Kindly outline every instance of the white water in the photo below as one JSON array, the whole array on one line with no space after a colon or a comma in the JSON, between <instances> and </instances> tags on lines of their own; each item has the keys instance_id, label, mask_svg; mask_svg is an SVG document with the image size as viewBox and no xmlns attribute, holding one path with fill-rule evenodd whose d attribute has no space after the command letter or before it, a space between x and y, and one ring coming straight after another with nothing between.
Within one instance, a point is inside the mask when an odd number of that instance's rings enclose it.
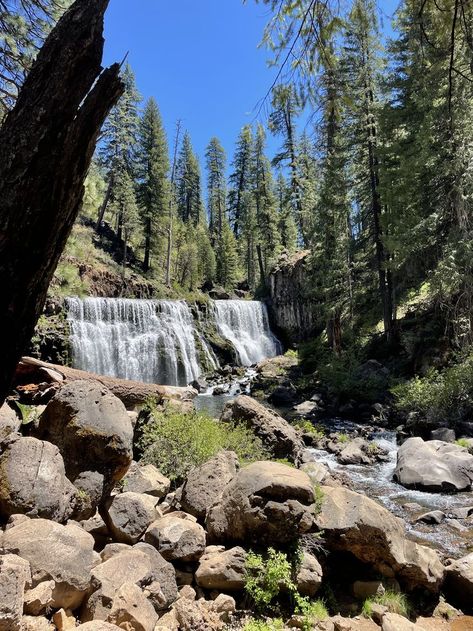
<instances>
[{"instance_id":1,"label":"white water","mask_svg":"<svg viewBox=\"0 0 473 631\"><path fill-rule=\"evenodd\" d=\"M234 300L219 300L214 302L215 312L215 320L219 333L233 344L236 349L241 365L250 366L266 358L276 356L283 351L280 343L270 330L267 308L264 303L256 301Z\"/></svg>"},{"instance_id":2,"label":"white water","mask_svg":"<svg viewBox=\"0 0 473 631\"><path fill-rule=\"evenodd\" d=\"M71 327L71 342L74 366L87 371L139 381L172 385L187 385L207 370L218 369L218 362L210 346L197 328L189 305L185 301L116 299L108 298L69 298L67 302L69 323ZM216 301L211 310L214 323L221 335L233 343L242 365L250 365L280 352L282 347L270 330L265 304L254 301L236 301ZM204 361L204 367L199 360L199 355Z\"/></svg>"},{"instance_id":3,"label":"white water","mask_svg":"<svg viewBox=\"0 0 473 631\"><path fill-rule=\"evenodd\" d=\"M71 298L67 300L68 308L68 317L71 327L71 339L74 366L81 369L106 375L146 382L173 385L186 385L203 373L198 358L198 342L210 367L216 368L217 364L206 343L197 332L189 306L183 301L92 298L85 299Z\"/></svg>"}]
</instances>

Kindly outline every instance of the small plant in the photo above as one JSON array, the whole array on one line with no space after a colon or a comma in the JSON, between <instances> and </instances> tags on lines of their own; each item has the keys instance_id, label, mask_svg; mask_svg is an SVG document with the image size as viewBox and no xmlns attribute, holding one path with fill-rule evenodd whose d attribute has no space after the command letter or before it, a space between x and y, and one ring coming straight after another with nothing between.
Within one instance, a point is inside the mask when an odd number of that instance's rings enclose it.
<instances>
[{"instance_id":1,"label":"small plant","mask_svg":"<svg viewBox=\"0 0 473 631\"><path fill-rule=\"evenodd\" d=\"M470 449L471 446L467 438L461 438L457 440L455 442L456 446L457 445L464 448L469 449Z\"/></svg>"},{"instance_id":2,"label":"small plant","mask_svg":"<svg viewBox=\"0 0 473 631\"><path fill-rule=\"evenodd\" d=\"M273 461L290 467L295 468L295 464L287 459L285 458L279 458L275 459L272 459Z\"/></svg>"},{"instance_id":3,"label":"small plant","mask_svg":"<svg viewBox=\"0 0 473 631\"><path fill-rule=\"evenodd\" d=\"M325 429L320 425L314 426L310 420L303 418L301 418L294 423L295 427L308 434L315 440L320 440L325 437Z\"/></svg>"},{"instance_id":4,"label":"small plant","mask_svg":"<svg viewBox=\"0 0 473 631\"><path fill-rule=\"evenodd\" d=\"M288 559L286 554L277 551L273 548L269 548L265 559L262 555L249 552L246 558L245 567L246 574L245 585L245 590L254 601L256 609L261 612L268 610L273 602L282 590L293 592L296 589L292 579L292 566Z\"/></svg>"},{"instance_id":5,"label":"small plant","mask_svg":"<svg viewBox=\"0 0 473 631\"><path fill-rule=\"evenodd\" d=\"M315 516L319 515L321 513L323 504L324 498L325 497L320 485L315 483L314 488L314 512Z\"/></svg>"},{"instance_id":6,"label":"small plant","mask_svg":"<svg viewBox=\"0 0 473 631\"><path fill-rule=\"evenodd\" d=\"M258 620L251 620L246 623L242 631L282 631L284 628L284 622L279 618L266 621Z\"/></svg>"},{"instance_id":7,"label":"small plant","mask_svg":"<svg viewBox=\"0 0 473 631\"><path fill-rule=\"evenodd\" d=\"M371 617L373 604L378 604L386 607L389 612L401 615L401 616L408 617L410 612L410 607L406 595L399 592L395 592L387 589L384 593L374 597L366 599L363 604L362 613L365 617Z\"/></svg>"},{"instance_id":8,"label":"small plant","mask_svg":"<svg viewBox=\"0 0 473 631\"><path fill-rule=\"evenodd\" d=\"M296 612L302 616L302 631L311 631L316 623L326 620L329 616L326 606L323 600L319 599L311 602L308 598L299 596L296 600L297 603L296 608Z\"/></svg>"},{"instance_id":9,"label":"small plant","mask_svg":"<svg viewBox=\"0 0 473 631\"><path fill-rule=\"evenodd\" d=\"M298 359L298 351L293 349L288 349L285 354L285 357Z\"/></svg>"},{"instance_id":10,"label":"small plant","mask_svg":"<svg viewBox=\"0 0 473 631\"><path fill-rule=\"evenodd\" d=\"M377 443L373 441L370 441L368 444L367 450L369 454L373 455L378 453L379 449L379 447Z\"/></svg>"},{"instance_id":11,"label":"small plant","mask_svg":"<svg viewBox=\"0 0 473 631\"><path fill-rule=\"evenodd\" d=\"M339 433L337 436L337 442L344 444L349 442L350 438L348 434L344 433Z\"/></svg>"}]
</instances>

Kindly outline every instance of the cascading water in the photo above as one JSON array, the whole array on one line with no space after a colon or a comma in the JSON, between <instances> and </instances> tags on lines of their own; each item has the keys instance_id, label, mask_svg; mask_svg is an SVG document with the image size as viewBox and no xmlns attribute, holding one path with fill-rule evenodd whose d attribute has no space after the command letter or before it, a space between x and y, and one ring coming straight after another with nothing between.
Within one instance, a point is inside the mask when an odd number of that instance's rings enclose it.
<instances>
[{"instance_id":1,"label":"cascading water","mask_svg":"<svg viewBox=\"0 0 473 631\"><path fill-rule=\"evenodd\" d=\"M199 357L198 344L209 368L216 368L217 364L205 341L197 332L189 306L184 301L93 298L81 299L71 298L67 300L69 322L71 326L71 342L75 367L97 373L145 382L172 385L187 385L202 373Z\"/></svg>"},{"instance_id":2,"label":"cascading water","mask_svg":"<svg viewBox=\"0 0 473 631\"><path fill-rule=\"evenodd\" d=\"M271 332L266 305L257 301L233 300L219 300L214 302L214 314L217 328L220 334L234 345L242 366L250 366L266 358L276 356L282 352L282 347L279 341Z\"/></svg>"},{"instance_id":3,"label":"cascading water","mask_svg":"<svg viewBox=\"0 0 473 631\"><path fill-rule=\"evenodd\" d=\"M218 361L210 346L196 324L189 305L185 301L116 299L108 298L69 298L67 302L68 318L71 329L71 342L74 366L87 371L145 382L172 385L187 385L204 372L218 368ZM249 366L265 358L277 355L282 349L278 340L271 332L265 305L259 301L214 301L210 311L216 327L220 334L235 346L241 365Z\"/></svg>"}]
</instances>

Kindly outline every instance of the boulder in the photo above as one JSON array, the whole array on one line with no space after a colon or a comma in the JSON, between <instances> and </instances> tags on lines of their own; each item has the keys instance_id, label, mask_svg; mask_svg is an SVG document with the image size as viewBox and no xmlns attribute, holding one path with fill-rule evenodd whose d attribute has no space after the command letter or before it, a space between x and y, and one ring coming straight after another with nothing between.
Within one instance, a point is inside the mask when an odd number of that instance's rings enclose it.
<instances>
[{"instance_id":1,"label":"boulder","mask_svg":"<svg viewBox=\"0 0 473 631\"><path fill-rule=\"evenodd\" d=\"M23 610L25 614L36 616L51 610L54 604L54 595L56 584L54 580L49 580L47 581L43 581L31 589L25 590L24 605Z\"/></svg>"},{"instance_id":2,"label":"boulder","mask_svg":"<svg viewBox=\"0 0 473 631\"><path fill-rule=\"evenodd\" d=\"M146 494L159 498L165 497L170 489L170 480L160 473L160 471L152 464L143 465L133 462L130 467L123 480L123 487L125 491L130 492Z\"/></svg>"},{"instance_id":3,"label":"boulder","mask_svg":"<svg viewBox=\"0 0 473 631\"><path fill-rule=\"evenodd\" d=\"M198 586L210 590L216 590L224 592L231 591L239 591L244 588L245 580L245 569L246 551L240 547L235 547L228 550L220 550L215 546L211 546L201 558L195 577ZM215 551L210 548L217 548Z\"/></svg>"},{"instance_id":4,"label":"boulder","mask_svg":"<svg viewBox=\"0 0 473 631\"><path fill-rule=\"evenodd\" d=\"M77 490L76 504L74 514L74 518L78 521L93 518L96 513L97 508L102 498L105 480L103 475L95 471L86 471L81 473L74 481L74 485Z\"/></svg>"},{"instance_id":5,"label":"boulder","mask_svg":"<svg viewBox=\"0 0 473 631\"><path fill-rule=\"evenodd\" d=\"M419 437L413 437L405 441L398 450L397 465L393 477L395 481L407 488L413 488L436 492L455 492L471 490L473 479L473 456L464 448L457 445L436 440L432 441L425 441Z\"/></svg>"},{"instance_id":6,"label":"boulder","mask_svg":"<svg viewBox=\"0 0 473 631\"><path fill-rule=\"evenodd\" d=\"M331 472L325 464L319 462L313 461L309 461L311 462L306 462L299 468L307 474L314 485L318 485L323 484L331 477Z\"/></svg>"},{"instance_id":7,"label":"boulder","mask_svg":"<svg viewBox=\"0 0 473 631\"><path fill-rule=\"evenodd\" d=\"M346 444L337 455L337 459L339 463L347 465L350 464L371 464L376 460L369 455L369 445L367 441L361 437L357 437Z\"/></svg>"},{"instance_id":8,"label":"boulder","mask_svg":"<svg viewBox=\"0 0 473 631\"><path fill-rule=\"evenodd\" d=\"M158 620L158 616L153 606L138 586L132 583L125 583L119 589L115 595L109 616L108 621L123 629L131 629L134 631L153 631Z\"/></svg>"},{"instance_id":9,"label":"boulder","mask_svg":"<svg viewBox=\"0 0 473 631\"><path fill-rule=\"evenodd\" d=\"M257 543L274 545L287 543L312 529L314 522L313 508L314 496L313 486L308 476L300 470L275 462L256 462L240 470L233 480L224 491L220 500L208 512L206 522L207 530L211 539L215 541L244 541L250 544Z\"/></svg>"},{"instance_id":10,"label":"boulder","mask_svg":"<svg viewBox=\"0 0 473 631\"><path fill-rule=\"evenodd\" d=\"M95 621L91 621L80 625L76 627L76 631L124 631L121 629L114 624L102 621L96 620Z\"/></svg>"},{"instance_id":11,"label":"boulder","mask_svg":"<svg viewBox=\"0 0 473 631\"><path fill-rule=\"evenodd\" d=\"M316 558L311 554L305 551L303 554L301 562L296 578L296 584L300 593L305 596L313 598L320 588L322 583L323 572L320 564Z\"/></svg>"},{"instance_id":12,"label":"boulder","mask_svg":"<svg viewBox=\"0 0 473 631\"><path fill-rule=\"evenodd\" d=\"M423 514L416 518L415 521L416 523L420 522L430 524L435 524L437 525L443 522L447 518L444 512L439 510L435 510Z\"/></svg>"},{"instance_id":13,"label":"boulder","mask_svg":"<svg viewBox=\"0 0 473 631\"><path fill-rule=\"evenodd\" d=\"M431 431L430 436L430 440L437 440L450 443L454 443L456 439L455 431L447 427L441 427Z\"/></svg>"},{"instance_id":14,"label":"boulder","mask_svg":"<svg viewBox=\"0 0 473 631\"><path fill-rule=\"evenodd\" d=\"M46 617L23 615L22 620L22 624L21 631L57 631L56 626L49 621Z\"/></svg>"},{"instance_id":15,"label":"boulder","mask_svg":"<svg viewBox=\"0 0 473 631\"><path fill-rule=\"evenodd\" d=\"M15 433L20 431L21 425L21 420L14 410L5 402L0 408L0 442L7 438L10 434Z\"/></svg>"},{"instance_id":16,"label":"boulder","mask_svg":"<svg viewBox=\"0 0 473 631\"><path fill-rule=\"evenodd\" d=\"M21 631L25 585L31 582L31 577L30 564L25 560L13 554L7 554L0 557L0 631Z\"/></svg>"},{"instance_id":17,"label":"boulder","mask_svg":"<svg viewBox=\"0 0 473 631\"><path fill-rule=\"evenodd\" d=\"M113 496L106 501L103 513L104 520L114 540L119 543L123 543L132 545L138 542L146 530L154 520L162 515L157 506L158 499L149 495L131 492L127 492Z\"/></svg>"},{"instance_id":18,"label":"boulder","mask_svg":"<svg viewBox=\"0 0 473 631\"><path fill-rule=\"evenodd\" d=\"M13 434L1 443L2 452L0 456L0 514L6 517L20 513L33 515L60 522L65 521L73 512L76 490L65 474L64 462L58 448L53 444L33 438L25 438L17 434Z\"/></svg>"},{"instance_id":19,"label":"boulder","mask_svg":"<svg viewBox=\"0 0 473 631\"><path fill-rule=\"evenodd\" d=\"M227 403L221 416L222 421L238 423L243 423L257 435L275 458L288 458L293 461L297 461L304 447L302 441L295 428L286 421L277 413L269 409L254 399L246 395L242 395Z\"/></svg>"},{"instance_id":20,"label":"boulder","mask_svg":"<svg viewBox=\"0 0 473 631\"><path fill-rule=\"evenodd\" d=\"M145 542L155 547L167 561L194 561L199 559L202 555L205 549L206 543L206 535L204 530L201 526L181 512L176 513L170 513L158 519L151 524L145 534L144 538Z\"/></svg>"},{"instance_id":21,"label":"boulder","mask_svg":"<svg viewBox=\"0 0 473 631\"><path fill-rule=\"evenodd\" d=\"M183 509L192 515L201 519L205 518L208 508L218 501L222 495L223 491L235 476L239 467L237 455L233 452L226 451L222 451L207 462L191 471L183 487L180 502Z\"/></svg>"},{"instance_id":22,"label":"boulder","mask_svg":"<svg viewBox=\"0 0 473 631\"><path fill-rule=\"evenodd\" d=\"M105 477L104 493L108 493L114 483L125 475L132 460L132 446L133 432L131 422L123 403L105 387L95 381L77 380L64 385L49 403L40 418L37 430L38 436L58 446L64 459L67 477L73 482L83 471L97 471Z\"/></svg>"},{"instance_id":23,"label":"boulder","mask_svg":"<svg viewBox=\"0 0 473 631\"><path fill-rule=\"evenodd\" d=\"M218 631L225 626L221 615L213 609L213 602L204 600L194 601L184 598L180 598L174 605L173 610L179 626L180 631Z\"/></svg>"},{"instance_id":24,"label":"boulder","mask_svg":"<svg viewBox=\"0 0 473 631\"><path fill-rule=\"evenodd\" d=\"M53 600L52 607L56 608L75 609L82 603L90 586L91 571L100 558L94 551L94 540L92 536L73 523L64 526L52 521L41 519L27 521L5 531L1 540L1 548L4 553L13 553L18 555L29 562L31 567L34 587L45 581L54 581Z\"/></svg>"},{"instance_id":25,"label":"boulder","mask_svg":"<svg viewBox=\"0 0 473 631\"><path fill-rule=\"evenodd\" d=\"M448 602L461 609L466 613L473 614L473 552L464 557L454 561L447 566L445 579L444 590Z\"/></svg>"},{"instance_id":26,"label":"boulder","mask_svg":"<svg viewBox=\"0 0 473 631\"><path fill-rule=\"evenodd\" d=\"M382 631L422 631L422 627L410 621L406 618L398 614L392 613L387 613L383 616L382 623Z\"/></svg>"},{"instance_id":27,"label":"boulder","mask_svg":"<svg viewBox=\"0 0 473 631\"><path fill-rule=\"evenodd\" d=\"M371 499L342 487L335 488L322 486L323 500L321 510L317 518L317 525L324 533L325 544L328 550L349 552L364 563L368 564L385 577L396 577L406 591L412 591L418 588L423 588L434 593L438 592L444 575L444 568L436 552L406 539L404 522Z\"/></svg>"},{"instance_id":28,"label":"boulder","mask_svg":"<svg viewBox=\"0 0 473 631\"><path fill-rule=\"evenodd\" d=\"M92 569L92 584L95 591L91 594L86 603L81 617L82 621L99 620L106 620L110 614L115 596L123 585L131 583L143 588L159 584L159 592L153 587L148 597L156 610L168 608L177 598L177 588L174 569L171 564L164 560L157 550L145 544L140 543L133 547L118 553Z\"/></svg>"}]
</instances>

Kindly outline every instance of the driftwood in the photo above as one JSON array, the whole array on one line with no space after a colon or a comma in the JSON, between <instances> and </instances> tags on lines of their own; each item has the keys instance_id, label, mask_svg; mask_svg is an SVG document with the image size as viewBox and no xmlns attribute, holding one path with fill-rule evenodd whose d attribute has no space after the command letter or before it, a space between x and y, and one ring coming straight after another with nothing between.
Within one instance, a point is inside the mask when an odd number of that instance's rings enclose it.
<instances>
[{"instance_id":1,"label":"driftwood","mask_svg":"<svg viewBox=\"0 0 473 631\"><path fill-rule=\"evenodd\" d=\"M102 384L122 400L126 407L132 407L143 403L147 400L153 398L158 404L170 400L185 402L191 401L197 395L197 391L190 387L179 387L151 384L121 379L97 374L68 367L46 363L33 358L23 357L17 367L15 379L15 385L25 392L31 391L32 384L41 384L44 391L56 389L54 385L68 381L83 380L95 380Z\"/></svg>"},{"instance_id":2,"label":"driftwood","mask_svg":"<svg viewBox=\"0 0 473 631\"><path fill-rule=\"evenodd\" d=\"M99 131L108 112L122 94L123 88L117 63L102 72L101 64L103 49L103 18L109 0L76 0L49 35L24 83L15 106L0 128L0 324L1 345L0 378L0 405L9 392L16 367L33 334L36 322L42 312L48 287L82 203L84 183Z\"/></svg>"}]
</instances>

